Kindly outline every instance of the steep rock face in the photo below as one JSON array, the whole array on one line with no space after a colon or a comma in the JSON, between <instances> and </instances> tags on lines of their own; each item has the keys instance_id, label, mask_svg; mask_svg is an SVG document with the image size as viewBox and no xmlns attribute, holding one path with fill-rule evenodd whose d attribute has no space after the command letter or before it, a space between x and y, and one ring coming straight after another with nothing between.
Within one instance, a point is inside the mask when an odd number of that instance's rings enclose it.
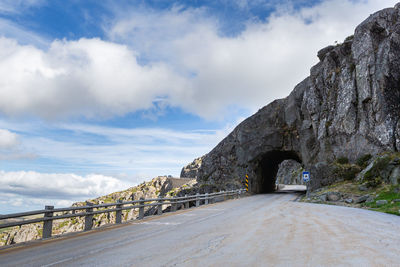
<instances>
[{"instance_id":1,"label":"steep rock face","mask_svg":"<svg viewBox=\"0 0 400 267\"><path fill-rule=\"evenodd\" d=\"M340 157L347 157L352 161L365 154L376 154L383 151L396 151L400 149L400 21L400 4L393 8L385 9L372 15L357 27L353 36L347 38L342 44L325 48L318 52L320 62L311 68L310 76L297 85L287 98L276 100L263 108L240 124L208 154L204 156L200 166L196 170L188 166L181 172L184 178L188 172L192 177L194 171L199 182L215 184L223 188L231 188L241 186L247 173L249 177L250 190L255 193L273 191L278 164L287 159L292 159L300 162L311 172L314 188L333 181L324 181L322 166Z\"/></svg>"},{"instance_id":2,"label":"steep rock face","mask_svg":"<svg viewBox=\"0 0 400 267\"><path fill-rule=\"evenodd\" d=\"M279 168L276 177L276 183L278 184L293 185L303 185L304 183L302 179L302 173L304 169L300 163L294 160L284 160L279 164Z\"/></svg>"},{"instance_id":3,"label":"steep rock face","mask_svg":"<svg viewBox=\"0 0 400 267\"><path fill-rule=\"evenodd\" d=\"M201 164L204 157L200 157L198 158L197 158L191 163L183 168L181 172L181 178L197 178L198 169L201 167Z\"/></svg>"}]
</instances>

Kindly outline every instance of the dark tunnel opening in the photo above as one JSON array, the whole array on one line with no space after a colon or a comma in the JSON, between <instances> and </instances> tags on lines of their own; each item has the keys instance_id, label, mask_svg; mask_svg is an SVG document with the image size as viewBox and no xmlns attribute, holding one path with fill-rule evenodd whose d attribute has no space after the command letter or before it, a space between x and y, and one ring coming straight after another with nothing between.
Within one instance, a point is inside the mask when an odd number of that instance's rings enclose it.
<instances>
[{"instance_id":1,"label":"dark tunnel opening","mask_svg":"<svg viewBox=\"0 0 400 267\"><path fill-rule=\"evenodd\" d=\"M258 161L258 165L256 169L256 180L254 185L251 191L254 193L269 193L275 191L275 186L276 176L279 168L279 164L283 161L289 159L297 160L300 164L302 162L300 158L295 151L271 151L261 156L260 160Z\"/></svg>"}]
</instances>

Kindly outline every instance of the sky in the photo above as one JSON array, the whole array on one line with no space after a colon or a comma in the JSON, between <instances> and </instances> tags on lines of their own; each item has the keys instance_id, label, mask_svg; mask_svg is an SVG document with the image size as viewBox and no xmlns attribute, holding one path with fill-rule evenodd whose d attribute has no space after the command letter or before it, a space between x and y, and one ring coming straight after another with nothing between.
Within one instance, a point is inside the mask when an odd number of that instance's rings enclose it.
<instances>
[{"instance_id":1,"label":"sky","mask_svg":"<svg viewBox=\"0 0 400 267\"><path fill-rule=\"evenodd\" d=\"M385 0L252 0L112 0L0 0L0 214L39 209L46 205L63 206L131 187L160 175L171 175L178 177L183 166L208 152L242 121L275 99L286 97L296 85L309 75L310 67L318 62L317 51L326 46L341 42L354 32L355 27L371 14L381 9L394 6L397 1Z\"/></svg>"}]
</instances>

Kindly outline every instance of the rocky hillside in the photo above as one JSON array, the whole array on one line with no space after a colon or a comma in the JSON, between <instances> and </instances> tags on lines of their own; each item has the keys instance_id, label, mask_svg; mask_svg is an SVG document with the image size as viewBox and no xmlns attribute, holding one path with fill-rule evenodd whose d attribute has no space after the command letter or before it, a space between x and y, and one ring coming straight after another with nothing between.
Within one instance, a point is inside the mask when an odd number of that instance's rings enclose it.
<instances>
[{"instance_id":1,"label":"rocky hillside","mask_svg":"<svg viewBox=\"0 0 400 267\"><path fill-rule=\"evenodd\" d=\"M159 176L159 177L153 179L149 182L145 182L139 185L126 190L99 197L88 201L94 204L110 203L114 203L118 200L126 201L133 200L138 200L143 197L145 199L161 197L172 197L182 192L190 190L197 182L193 179L168 178L170 177ZM21 227L14 227L7 229L1 229L3 230L0 234L0 245L8 245L41 238L42 232L42 224L40 223L35 224L25 225ZM84 217L58 220L53 221L53 235L57 235L71 232L82 231L84 226ZM115 222L115 212L110 213L95 215L93 224L95 228ZM138 216L138 210L131 210L129 211L123 211L123 221L128 221L134 219ZM152 215L156 211L148 207L145 211L146 215ZM86 202L77 202L71 206L84 206ZM169 208L166 204L162 209L167 209Z\"/></svg>"},{"instance_id":2,"label":"rocky hillside","mask_svg":"<svg viewBox=\"0 0 400 267\"><path fill-rule=\"evenodd\" d=\"M327 170L328 175L335 173L334 175L341 177L340 181L328 186L320 188L309 194L309 196L303 198L303 201L317 203L330 204L363 208L384 212L397 215L400 215L400 153L386 153L388 152L374 156L368 155L361 158L354 164L350 164L345 158L341 158L338 162L330 166L336 165L336 170Z\"/></svg>"},{"instance_id":3,"label":"rocky hillside","mask_svg":"<svg viewBox=\"0 0 400 267\"><path fill-rule=\"evenodd\" d=\"M199 182L208 183L227 189L241 186L246 174L249 176L250 190L255 193L268 192L273 190L278 166L283 160L291 159L300 162L311 174L313 189L335 182L336 176L327 177L323 174L327 164L331 164L340 158L347 158L351 163L367 154L374 155L387 151L397 152L400 148L400 3L393 8L388 8L371 15L355 29L354 35L347 38L340 44L324 48L318 52L319 63L311 68L310 76L297 85L288 97L274 101L240 124L208 154L184 168L181 177L196 177Z\"/></svg>"}]
</instances>

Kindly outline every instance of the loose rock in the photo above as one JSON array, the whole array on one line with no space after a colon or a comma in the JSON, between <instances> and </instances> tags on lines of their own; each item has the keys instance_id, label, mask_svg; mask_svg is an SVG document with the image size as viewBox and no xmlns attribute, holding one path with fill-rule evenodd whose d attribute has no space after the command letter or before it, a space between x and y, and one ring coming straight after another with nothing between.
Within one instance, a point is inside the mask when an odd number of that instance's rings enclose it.
<instances>
[{"instance_id":1,"label":"loose rock","mask_svg":"<svg viewBox=\"0 0 400 267\"><path fill-rule=\"evenodd\" d=\"M376 202L377 206L382 206L389 203L388 202L387 200L377 200Z\"/></svg>"},{"instance_id":2,"label":"loose rock","mask_svg":"<svg viewBox=\"0 0 400 267\"><path fill-rule=\"evenodd\" d=\"M360 191L366 191L369 189L364 185L359 185L358 188Z\"/></svg>"},{"instance_id":3,"label":"loose rock","mask_svg":"<svg viewBox=\"0 0 400 267\"><path fill-rule=\"evenodd\" d=\"M369 195L366 195L362 196L358 198L353 202L356 203L356 204L366 202L367 200L370 196Z\"/></svg>"},{"instance_id":4,"label":"loose rock","mask_svg":"<svg viewBox=\"0 0 400 267\"><path fill-rule=\"evenodd\" d=\"M349 198L347 199L345 199L345 203L349 204L353 203L353 199Z\"/></svg>"},{"instance_id":5,"label":"loose rock","mask_svg":"<svg viewBox=\"0 0 400 267\"><path fill-rule=\"evenodd\" d=\"M327 195L327 199L328 201L332 201L335 202L340 200L341 198L341 193L337 192L329 192Z\"/></svg>"}]
</instances>

